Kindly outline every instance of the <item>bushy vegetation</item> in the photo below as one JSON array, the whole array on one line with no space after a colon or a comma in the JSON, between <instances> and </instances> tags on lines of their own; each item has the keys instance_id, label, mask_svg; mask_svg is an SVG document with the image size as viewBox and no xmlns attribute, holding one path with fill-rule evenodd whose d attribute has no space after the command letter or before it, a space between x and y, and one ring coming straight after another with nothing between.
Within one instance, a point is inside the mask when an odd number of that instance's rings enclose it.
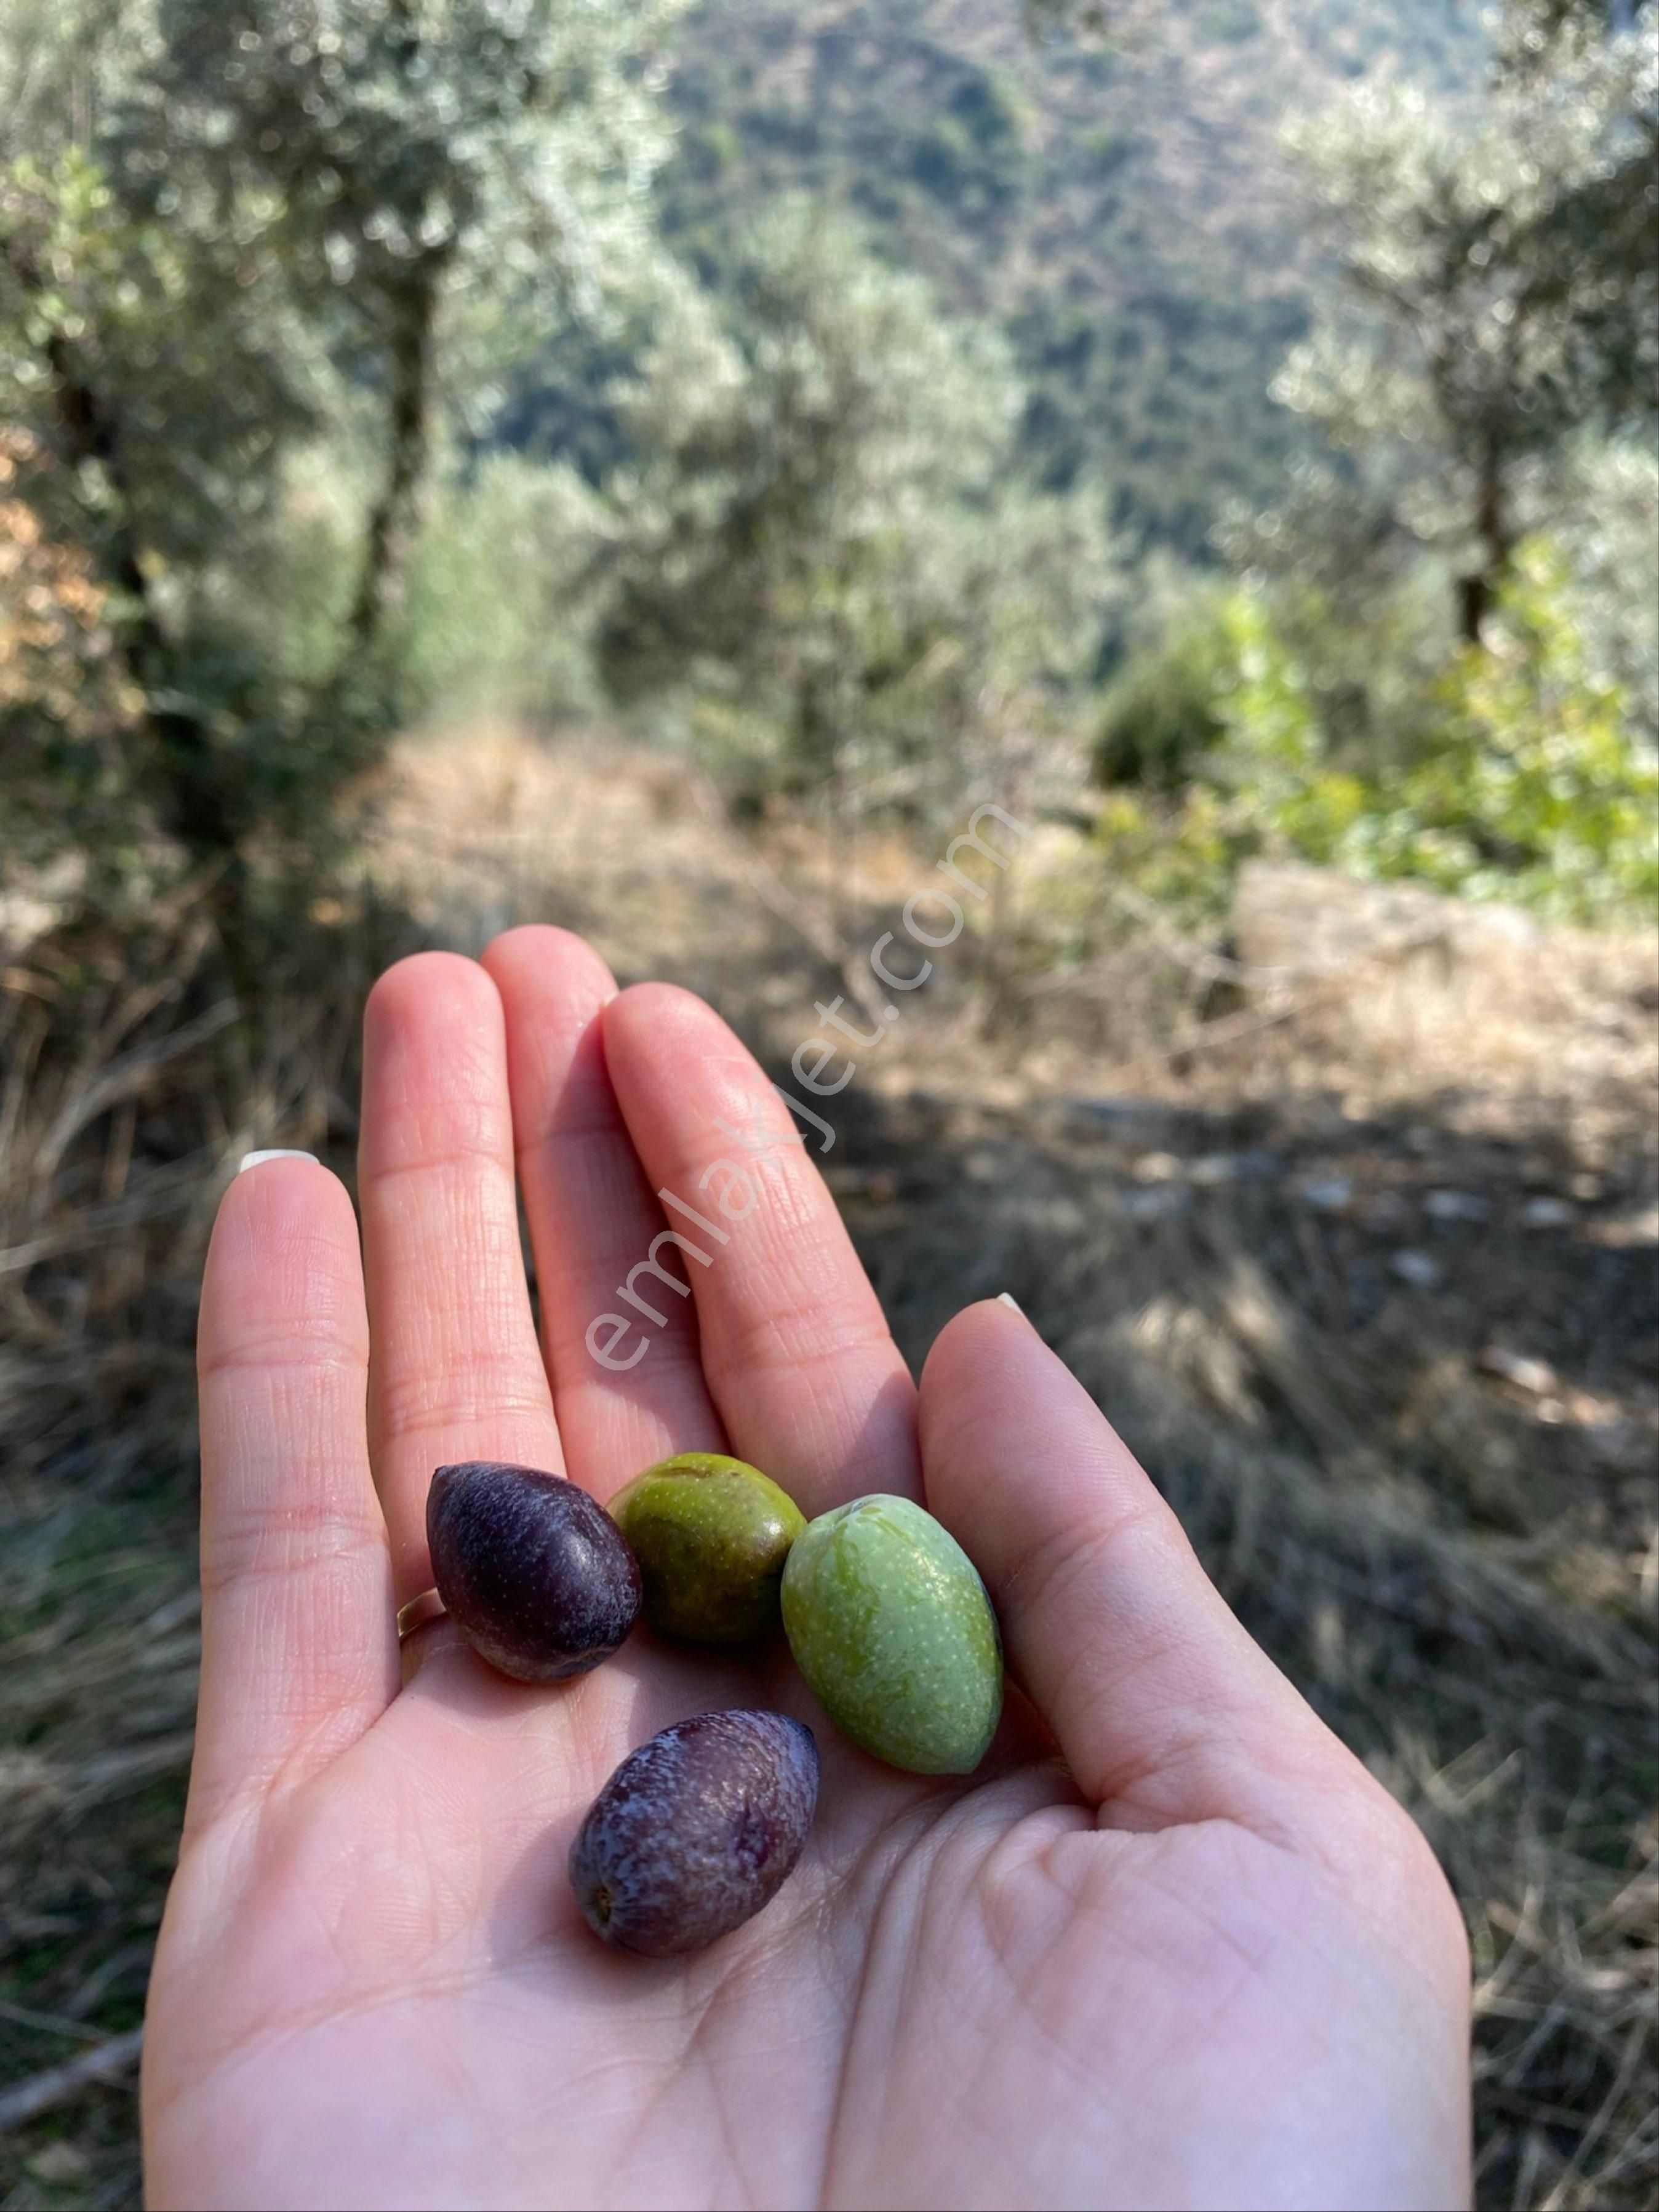
<instances>
[{"instance_id":1,"label":"bushy vegetation","mask_svg":"<svg viewBox=\"0 0 1659 2212\"><path fill-rule=\"evenodd\" d=\"M1105 779L1185 791L1160 817L1178 850L1159 859L1163 877L1212 891L1237 854L1278 850L1364 875L1412 876L1473 896L1515 898L1580 921L1650 911L1659 888L1655 843L1659 708L1651 658L1659 487L1650 434L1659 358L1653 259L1638 240L1659 205L1653 156L1659 125L1659 63L1641 25L1613 33L1597 11L1514 3L1501 20L1488 102L1474 117L1415 88L1364 85L1289 134L1337 264L1310 336L1291 354L1274 390L1324 432L1270 505L1224 515L1215 535L1240 580L1231 592L1205 586L1132 661L1106 696L1096 757ZM1107 836L1156 844L1149 809L1119 797L1107 812Z\"/></svg>"},{"instance_id":2,"label":"bushy vegetation","mask_svg":"<svg viewBox=\"0 0 1659 2212\"><path fill-rule=\"evenodd\" d=\"M230 936L264 870L316 862L345 789L400 722L489 705L542 719L613 709L700 755L738 804L827 793L838 817L945 809L1012 755L1093 756L1114 799L1218 905L1233 860L1265 848L1592 915L1646 896L1656 675L1647 616L1654 483L1639 428L1651 407L1653 62L1642 33L1512 0L1486 57L1425 7L1404 54L1414 80L1340 88L1376 45L1363 5L1287 38L1246 8L1102 40L927 0L807 31L754 1L709 0L674 40L666 0L623 0L575 18L471 0L337 12L305 0L100 9L16 10L0 50L21 138L0 175L0 369L8 413L6 551L35 611L8 631L4 735L19 852L66 842L109 867L171 851L214 870ZM1328 86L1276 153L1228 58L1248 52L1264 85ZM1194 114L1226 115L1248 140L1249 188ZM1214 236L1185 218L1216 191L1231 197ZM1323 267L1290 242L1315 210Z\"/></svg>"},{"instance_id":3,"label":"bushy vegetation","mask_svg":"<svg viewBox=\"0 0 1659 2212\"><path fill-rule=\"evenodd\" d=\"M698 289L684 294L617 402L636 459L614 490L619 541L598 641L613 696L678 699L742 795L831 787L848 804L903 805L925 790L928 811L948 810L1013 716L1037 714L1088 672L1097 648L1109 570L1092 505L1034 489L1014 463L1021 392L1000 334L983 325L943 318L927 283L874 258L850 224L795 199L757 222L717 303Z\"/></svg>"},{"instance_id":4,"label":"bushy vegetation","mask_svg":"<svg viewBox=\"0 0 1659 2212\"><path fill-rule=\"evenodd\" d=\"M1371 685L1348 675L1384 630L1354 633L1312 592L1279 600L1258 586L1241 585L1178 626L1159 650L1138 658L1109 696L1097 759L1115 793L1102 818L1102 837L1116 860L1156 866L1160 884L1213 914L1241 860L1266 853L1296 857L1366 878L1412 878L1468 896L1516 899L1558 918L1587 923L1650 911L1659 896L1659 759L1631 693L1594 662L1572 608L1571 571L1549 540L1533 537L1516 549L1483 635L1411 676L1405 653ZM1402 696L1384 686L1407 668Z\"/></svg>"},{"instance_id":5,"label":"bushy vegetation","mask_svg":"<svg viewBox=\"0 0 1659 2212\"><path fill-rule=\"evenodd\" d=\"M572 11L459 0L415 12L398 0L348 7L305 0L137 0L22 1L0 27L0 94L8 116L0 171L0 417L13 424L12 490L34 532L94 592L124 711L97 719L98 788L126 822L215 870L228 942L244 928L250 872L273 846L308 853L327 832L330 795L368 760L412 703L415 668L399 620L438 440L477 422L499 368L619 283L653 250L641 197L665 142L641 64L666 17L653 0ZM7 746L52 759L51 703L38 692L9 712Z\"/></svg>"}]
</instances>

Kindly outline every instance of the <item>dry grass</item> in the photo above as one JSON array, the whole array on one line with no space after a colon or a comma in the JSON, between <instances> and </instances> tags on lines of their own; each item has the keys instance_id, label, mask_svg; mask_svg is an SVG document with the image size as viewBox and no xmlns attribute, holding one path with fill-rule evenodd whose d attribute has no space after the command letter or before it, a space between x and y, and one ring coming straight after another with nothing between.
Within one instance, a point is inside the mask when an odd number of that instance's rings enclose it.
<instances>
[{"instance_id":1,"label":"dry grass","mask_svg":"<svg viewBox=\"0 0 1659 2212\"><path fill-rule=\"evenodd\" d=\"M1652 950L1602 939L1360 952L1350 969L1273 982L1127 918L1057 973L1036 956L1087 858L1060 831L1043 833L1000 900L995 933L957 945L847 1095L830 1177L911 1357L966 1297L1012 1289L1144 1455L1254 1631L1425 1823L1464 1899L1477 1955L1480 2202L1576 2211L1651 2204L1659 2175L1653 2092L1659 1870L1652 1627L1659 1591ZM928 854L872 842L839 901L848 943L834 943L825 854L808 833L780 824L755 848L732 835L681 771L592 744L553 757L507 733L405 752L365 885L317 909L257 1007L228 1006L190 896L118 935L59 928L8 951L0 1015L0 1355L8 1396L0 1702L0 2074L29 2081L135 2029L181 1802L196 1662L190 1344L202 1240L230 1163L250 1144L302 1143L350 1167L357 1006L373 968L414 934L471 949L506 921L547 917L588 928L623 975L670 974L707 990L762 1049L786 1058L842 969L928 872ZM0 2203L18 2207L136 2202L130 2075L80 2080L0 2139Z\"/></svg>"}]
</instances>

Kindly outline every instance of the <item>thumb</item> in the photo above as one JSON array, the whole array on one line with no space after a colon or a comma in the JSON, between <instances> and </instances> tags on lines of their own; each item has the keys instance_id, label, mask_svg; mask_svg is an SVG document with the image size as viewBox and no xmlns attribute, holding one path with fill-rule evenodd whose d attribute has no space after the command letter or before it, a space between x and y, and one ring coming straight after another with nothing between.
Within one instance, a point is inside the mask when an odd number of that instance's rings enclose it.
<instances>
[{"instance_id":1,"label":"thumb","mask_svg":"<svg viewBox=\"0 0 1659 2212\"><path fill-rule=\"evenodd\" d=\"M1397 1809L1250 1638L1207 1577L1173 1513L1078 1382L1018 1312L993 1301L966 1309L944 1329L927 1359L921 1386L920 1415L927 1503L976 1562L1000 1612L1012 1670L1054 1729L1074 1778L1106 1826L1146 1829L1211 1819L1232 1819L1284 1842L1329 1845L1334 1792L1397 1820Z\"/></svg>"}]
</instances>

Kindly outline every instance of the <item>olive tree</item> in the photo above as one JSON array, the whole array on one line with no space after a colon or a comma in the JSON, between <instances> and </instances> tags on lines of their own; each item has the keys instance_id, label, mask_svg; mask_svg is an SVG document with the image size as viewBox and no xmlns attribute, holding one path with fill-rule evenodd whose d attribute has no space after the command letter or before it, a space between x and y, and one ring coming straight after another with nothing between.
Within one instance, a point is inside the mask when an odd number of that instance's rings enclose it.
<instances>
[{"instance_id":1,"label":"olive tree","mask_svg":"<svg viewBox=\"0 0 1659 2212\"><path fill-rule=\"evenodd\" d=\"M690 689L710 720L723 703L773 757L781 780L856 798L915 796L924 775L949 783L994 726L1088 669L1110 574L1086 494L1057 501L1021 488L1013 462L1023 395L1002 339L986 327L944 317L927 285L873 258L848 222L803 199L783 204L754 228L723 298L683 286L619 404L636 457L612 486L624 523L601 649L613 687L626 696Z\"/></svg>"},{"instance_id":2,"label":"olive tree","mask_svg":"<svg viewBox=\"0 0 1659 2212\"><path fill-rule=\"evenodd\" d=\"M390 643L437 425L487 416L500 364L574 312L591 311L651 246L647 186L664 148L653 64L668 0L21 0L0 33L0 88L10 94L0 154L0 404L37 439L43 465L19 477L17 495L39 502L45 527L88 549L128 673L143 699L136 762L164 825L195 853L218 856L231 887L252 831L314 813L320 792L371 750L398 707ZM303 655L285 655L260 590L295 455L323 441L339 458L338 583Z\"/></svg>"},{"instance_id":3,"label":"olive tree","mask_svg":"<svg viewBox=\"0 0 1659 2212\"><path fill-rule=\"evenodd\" d=\"M1437 545L1455 566L1460 634L1475 641L1520 538L1553 515L1575 437L1589 428L1616 435L1651 414L1659 390L1659 277L1650 245L1659 201L1659 68L1650 27L1553 0L1513 0L1503 15L1492 84L1476 114L1411 87L1363 84L1334 110L1301 123L1291 133L1340 273L1313 336L1291 356L1276 388L1285 403L1316 417L1333 441L1353 453L1388 519L1417 541Z\"/></svg>"}]
</instances>

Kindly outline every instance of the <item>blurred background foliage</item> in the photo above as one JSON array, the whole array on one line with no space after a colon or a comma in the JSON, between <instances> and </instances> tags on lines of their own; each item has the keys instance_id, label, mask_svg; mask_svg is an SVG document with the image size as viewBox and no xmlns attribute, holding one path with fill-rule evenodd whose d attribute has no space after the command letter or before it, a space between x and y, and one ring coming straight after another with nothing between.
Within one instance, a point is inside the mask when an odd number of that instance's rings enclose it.
<instances>
[{"instance_id":1,"label":"blurred background foliage","mask_svg":"<svg viewBox=\"0 0 1659 2212\"><path fill-rule=\"evenodd\" d=\"M193 1689L190 1334L212 1200L245 1145L310 1145L350 1176L358 1007L386 960L533 918L586 929L623 976L664 972L706 992L781 1067L809 1004L860 988L854 961L983 798L1032 827L854 1094L830 1177L908 1355L964 1296L1011 1287L1142 1451L1252 1628L1426 1824L1457 1881L1476 1948L1480 2201L1581 2212L1652 2203L1659 1887L1650 1631L1659 1599L1653 920L1659 893L1659 21L1644 0L8 0L0 11L0 1516L17 1571L0 1605L0 2206L137 2201L126 2077L178 1817Z\"/></svg>"},{"instance_id":2,"label":"blurred background foliage","mask_svg":"<svg viewBox=\"0 0 1659 2212\"><path fill-rule=\"evenodd\" d=\"M651 3L562 10L492 5L323 7L24 0L0 33L8 158L0 185L0 405L22 437L12 489L51 542L83 550L105 599L112 653L142 701L98 778L193 858L217 862L223 910L234 931L255 843L313 842L332 793L417 703L406 605L410 567L444 447L488 428L495 379L574 314L603 313L605 292L650 262L654 243L644 194L668 142L645 54L665 20ZM20 701L6 742L50 782L58 760L48 714L29 728Z\"/></svg>"},{"instance_id":3,"label":"blurred background foliage","mask_svg":"<svg viewBox=\"0 0 1659 2212\"><path fill-rule=\"evenodd\" d=\"M1489 24L1423 0L1390 27L1363 4L1265 18L1246 0L1158 30L1129 9L1103 41L1052 12L1032 45L1012 18L963 0L777 12L748 0L598 4L18 0L0 34L7 156L0 177L0 401L6 420L6 560L29 580L5 636L8 833L19 852L72 844L107 872L173 851L213 867L227 931L244 927L269 869L323 856L336 794L419 718L494 705L541 719L610 710L706 761L737 805L823 789L842 812L949 811L999 750L1037 732L1212 859L1267 848L1594 916L1651 895L1654 744L1655 46L1645 15L1509 0Z\"/></svg>"}]
</instances>

